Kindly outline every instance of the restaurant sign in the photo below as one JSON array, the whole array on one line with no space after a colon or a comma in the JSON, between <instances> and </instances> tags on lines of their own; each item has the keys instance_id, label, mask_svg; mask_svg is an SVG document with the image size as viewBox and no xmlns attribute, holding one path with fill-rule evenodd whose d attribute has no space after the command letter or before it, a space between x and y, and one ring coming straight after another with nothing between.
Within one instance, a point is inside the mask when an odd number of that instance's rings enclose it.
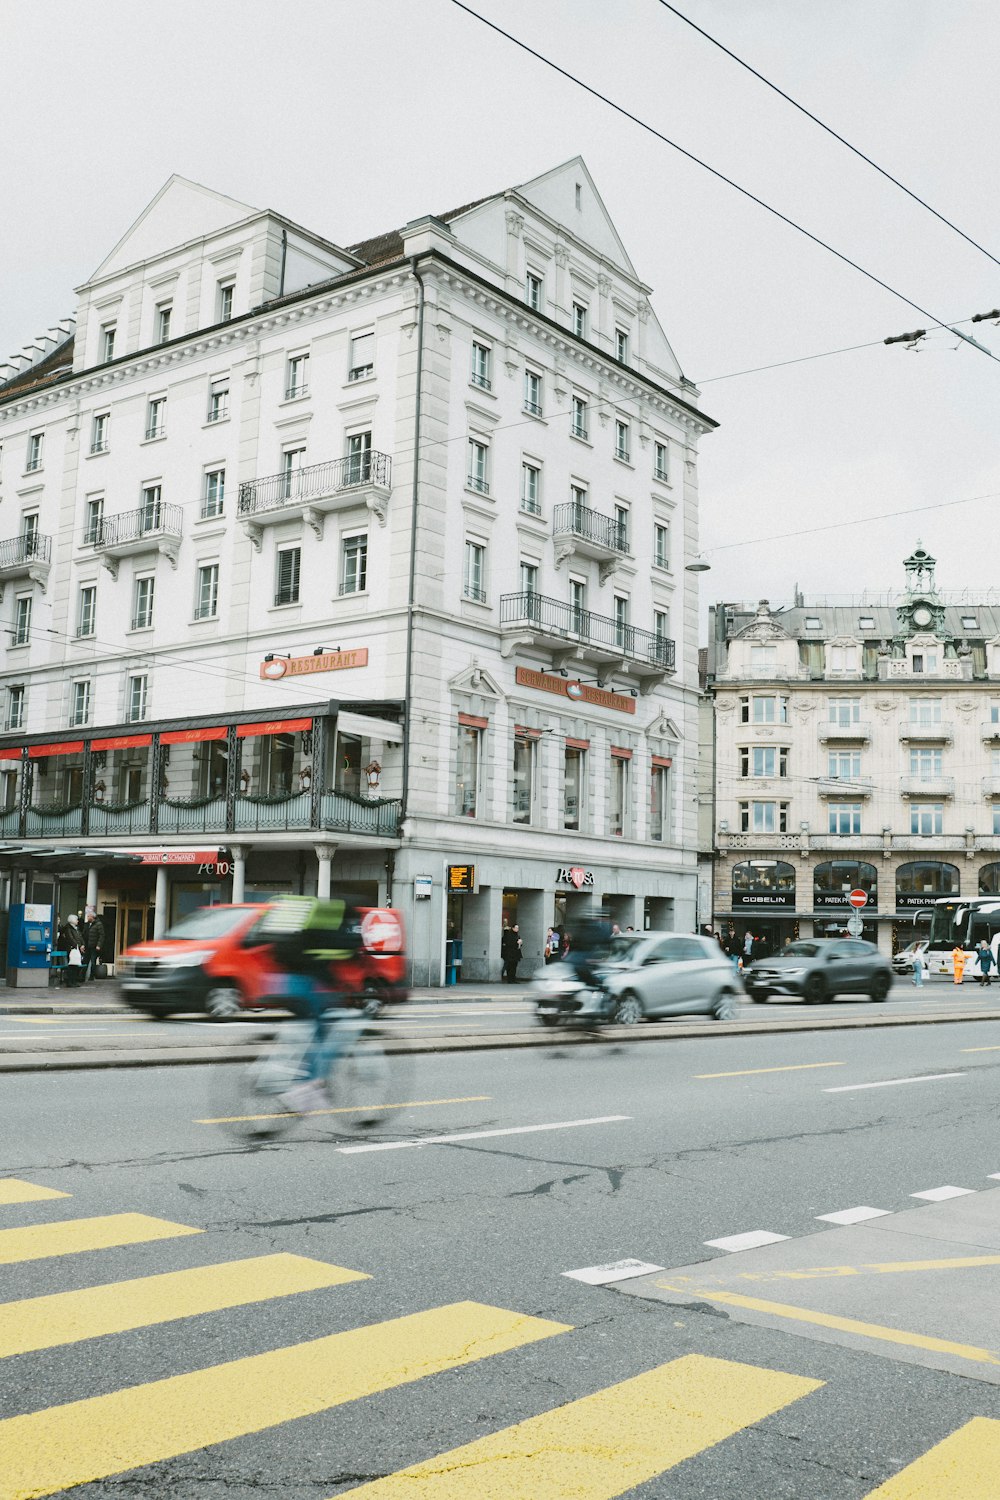
<instances>
[{"instance_id":1,"label":"restaurant sign","mask_svg":"<svg viewBox=\"0 0 1000 1500\"><path fill-rule=\"evenodd\" d=\"M592 685L523 667L517 667L515 676L517 684L568 698L572 701L581 701L589 704L635 715L636 711L636 700L630 696L606 690Z\"/></svg>"},{"instance_id":2,"label":"restaurant sign","mask_svg":"<svg viewBox=\"0 0 1000 1500\"><path fill-rule=\"evenodd\" d=\"M276 680L286 677L364 667L368 662L368 648L353 649L314 653L307 656L291 657L274 656L260 664L259 674L262 680Z\"/></svg>"}]
</instances>

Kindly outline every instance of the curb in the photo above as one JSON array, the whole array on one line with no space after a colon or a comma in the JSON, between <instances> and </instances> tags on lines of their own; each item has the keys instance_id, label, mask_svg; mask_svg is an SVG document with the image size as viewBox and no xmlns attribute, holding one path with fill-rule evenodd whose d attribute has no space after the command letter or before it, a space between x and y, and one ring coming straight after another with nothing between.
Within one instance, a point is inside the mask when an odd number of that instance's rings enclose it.
<instances>
[{"instance_id":1,"label":"curb","mask_svg":"<svg viewBox=\"0 0 1000 1500\"><path fill-rule=\"evenodd\" d=\"M386 1041L386 1051L393 1054L429 1054L522 1049L682 1040L703 1037L730 1036L755 1036L785 1032L803 1032L847 1030L1000 1020L1000 1010L991 1012L945 1013L915 1017L883 1015L858 1017L791 1019L772 1022L706 1022L679 1026L669 1020L638 1026L605 1027L599 1032L561 1028L496 1033L486 1037L459 1036ZM257 1056L263 1036L253 1045L179 1048L166 1046L142 1051L113 1051L89 1050L0 1052L0 1073L90 1070L215 1064L249 1061Z\"/></svg>"}]
</instances>

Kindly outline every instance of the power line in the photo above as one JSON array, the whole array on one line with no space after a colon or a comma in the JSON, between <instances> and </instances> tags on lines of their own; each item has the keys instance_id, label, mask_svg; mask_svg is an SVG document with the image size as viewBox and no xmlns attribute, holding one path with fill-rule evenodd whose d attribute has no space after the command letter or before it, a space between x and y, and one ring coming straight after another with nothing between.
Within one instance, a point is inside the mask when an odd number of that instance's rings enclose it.
<instances>
[{"instance_id":1,"label":"power line","mask_svg":"<svg viewBox=\"0 0 1000 1500\"><path fill-rule=\"evenodd\" d=\"M704 552L713 554L719 551L740 548L829 531L848 528L930 511L934 511L996 498L1000 498L1000 492L989 492L984 494L947 501L938 501L931 504L901 509L893 512L881 513L760 537L751 538L704 548Z\"/></svg>"},{"instance_id":2,"label":"power line","mask_svg":"<svg viewBox=\"0 0 1000 1500\"><path fill-rule=\"evenodd\" d=\"M451 0L452 4L624 117L724 183L815 244L938 326L950 327L932 313L830 244L658 130L653 126L548 57L459 0ZM999 364L1000 358L968 335L951 329L960 338Z\"/></svg>"},{"instance_id":3,"label":"power line","mask_svg":"<svg viewBox=\"0 0 1000 1500\"><path fill-rule=\"evenodd\" d=\"M668 0L659 0L660 4L725 54L868 165L996 265L1000 267L1000 260L988 250L871 158L742 58L697 24Z\"/></svg>"},{"instance_id":4,"label":"power line","mask_svg":"<svg viewBox=\"0 0 1000 1500\"><path fill-rule=\"evenodd\" d=\"M877 339L869 342L818 352L729 373L715 377L695 380L694 383L699 389L705 385L756 373L761 373L785 367L827 358L842 354L885 346L886 339ZM977 321L974 317L936 325L937 329L954 333L962 323Z\"/></svg>"}]
</instances>

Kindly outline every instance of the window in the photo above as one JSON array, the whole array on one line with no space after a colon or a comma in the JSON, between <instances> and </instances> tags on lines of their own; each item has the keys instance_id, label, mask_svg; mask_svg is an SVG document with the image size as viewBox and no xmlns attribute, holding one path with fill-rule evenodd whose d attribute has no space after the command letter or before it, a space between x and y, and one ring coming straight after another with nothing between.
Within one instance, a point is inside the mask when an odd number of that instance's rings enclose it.
<instances>
[{"instance_id":1,"label":"window","mask_svg":"<svg viewBox=\"0 0 1000 1500\"><path fill-rule=\"evenodd\" d=\"M609 832L614 836L623 836L626 828L628 812L628 781L630 762L626 756L612 753L610 771L611 771Z\"/></svg>"},{"instance_id":2,"label":"window","mask_svg":"<svg viewBox=\"0 0 1000 1500\"><path fill-rule=\"evenodd\" d=\"M858 623L859 629L866 632L876 630L876 625L875 618L869 615L867 616L861 616Z\"/></svg>"},{"instance_id":3,"label":"window","mask_svg":"<svg viewBox=\"0 0 1000 1500\"><path fill-rule=\"evenodd\" d=\"M300 481L298 477L303 467L306 450L304 446L285 449L282 454L281 487L281 498L288 500L298 498Z\"/></svg>"},{"instance_id":4,"label":"window","mask_svg":"<svg viewBox=\"0 0 1000 1500\"><path fill-rule=\"evenodd\" d=\"M615 357L617 361L624 364L628 363L629 355L629 335L627 331L619 327L615 328Z\"/></svg>"},{"instance_id":5,"label":"window","mask_svg":"<svg viewBox=\"0 0 1000 1500\"><path fill-rule=\"evenodd\" d=\"M512 802L511 819L513 823L525 825L532 823L534 783L535 741L533 737L520 732L515 732L512 769Z\"/></svg>"},{"instance_id":6,"label":"window","mask_svg":"<svg viewBox=\"0 0 1000 1500\"><path fill-rule=\"evenodd\" d=\"M229 321L233 315L234 281L219 281L217 288L217 321L222 322Z\"/></svg>"},{"instance_id":7,"label":"window","mask_svg":"<svg viewBox=\"0 0 1000 1500\"><path fill-rule=\"evenodd\" d=\"M17 730L24 727L25 713L25 689L23 685L13 685L8 687L7 696L6 729L11 730Z\"/></svg>"},{"instance_id":8,"label":"window","mask_svg":"<svg viewBox=\"0 0 1000 1500\"><path fill-rule=\"evenodd\" d=\"M828 777L835 779L855 779L861 776L861 751L838 751L828 753Z\"/></svg>"},{"instance_id":9,"label":"window","mask_svg":"<svg viewBox=\"0 0 1000 1500\"><path fill-rule=\"evenodd\" d=\"M479 602L486 602L485 580L485 559L486 549L484 544L471 540L466 540L465 551L463 593L465 598Z\"/></svg>"},{"instance_id":10,"label":"window","mask_svg":"<svg viewBox=\"0 0 1000 1500\"><path fill-rule=\"evenodd\" d=\"M288 358L285 398L291 399L307 395L308 389L309 353L301 353Z\"/></svg>"},{"instance_id":11,"label":"window","mask_svg":"<svg viewBox=\"0 0 1000 1500\"><path fill-rule=\"evenodd\" d=\"M978 630L978 622L977 617L969 615L961 615L961 625L963 629L970 630Z\"/></svg>"},{"instance_id":12,"label":"window","mask_svg":"<svg viewBox=\"0 0 1000 1500\"><path fill-rule=\"evenodd\" d=\"M542 377L537 371L526 369L524 376L524 409L529 415L542 416Z\"/></svg>"},{"instance_id":13,"label":"window","mask_svg":"<svg viewBox=\"0 0 1000 1500\"><path fill-rule=\"evenodd\" d=\"M225 467L206 471L202 498L201 517L205 519L222 516L224 507L225 485Z\"/></svg>"},{"instance_id":14,"label":"window","mask_svg":"<svg viewBox=\"0 0 1000 1500\"><path fill-rule=\"evenodd\" d=\"M653 614L653 634L657 643L664 643L670 639L670 632L669 611L665 609L654 609ZM660 659L659 652L656 659Z\"/></svg>"},{"instance_id":15,"label":"window","mask_svg":"<svg viewBox=\"0 0 1000 1500\"><path fill-rule=\"evenodd\" d=\"M777 669L777 647L772 645L750 645L750 663L752 672L763 674L769 674Z\"/></svg>"},{"instance_id":16,"label":"window","mask_svg":"<svg viewBox=\"0 0 1000 1500\"><path fill-rule=\"evenodd\" d=\"M571 630L579 634L585 634L588 627L588 618L586 606L586 582L578 579L570 579Z\"/></svg>"},{"instance_id":17,"label":"window","mask_svg":"<svg viewBox=\"0 0 1000 1500\"><path fill-rule=\"evenodd\" d=\"M487 444L476 439L470 439L468 447L468 473L467 484L469 489L485 494L489 494L488 469L488 458L489 450Z\"/></svg>"},{"instance_id":18,"label":"window","mask_svg":"<svg viewBox=\"0 0 1000 1500\"><path fill-rule=\"evenodd\" d=\"M740 777L769 778L777 776L785 777L788 773L788 747L754 746L740 749Z\"/></svg>"},{"instance_id":19,"label":"window","mask_svg":"<svg viewBox=\"0 0 1000 1500\"><path fill-rule=\"evenodd\" d=\"M34 472L42 467L43 443L43 433L35 433L29 436L26 466L26 472Z\"/></svg>"},{"instance_id":20,"label":"window","mask_svg":"<svg viewBox=\"0 0 1000 1500\"><path fill-rule=\"evenodd\" d=\"M854 802L830 802L828 814L828 831L830 835L843 836L861 834L861 804Z\"/></svg>"},{"instance_id":21,"label":"window","mask_svg":"<svg viewBox=\"0 0 1000 1500\"><path fill-rule=\"evenodd\" d=\"M342 551L342 578L340 590L341 595L366 591L367 585L367 558L368 538L367 533L360 533L343 538Z\"/></svg>"},{"instance_id":22,"label":"window","mask_svg":"<svg viewBox=\"0 0 1000 1500\"><path fill-rule=\"evenodd\" d=\"M116 325L112 323L103 326L101 330L101 342L102 358L105 362L110 361L115 357Z\"/></svg>"},{"instance_id":23,"label":"window","mask_svg":"<svg viewBox=\"0 0 1000 1500\"><path fill-rule=\"evenodd\" d=\"M615 631L615 644L625 649L629 649L629 600L627 596L615 594L613 602Z\"/></svg>"},{"instance_id":24,"label":"window","mask_svg":"<svg viewBox=\"0 0 1000 1500\"><path fill-rule=\"evenodd\" d=\"M860 713L861 701L859 697L849 698L828 698L828 722L841 727L848 727L860 723Z\"/></svg>"},{"instance_id":25,"label":"window","mask_svg":"<svg viewBox=\"0 0 1000 1500\"><path fill-rule=\"evenodd\" d=\"M630 426L628 422L618 418L615 423L615 458L624 462L630 462Z\"/></svg>"},{"instance_id":26,"label":"window","mask_svg":"<svg viewBox=\"0 0 1000 1500\"><path fill-rule=\"evenodd\" d=\"M543 284L542 276L529 270L526 275L525 286L525 299L529 308L540 312L542 306Z\"/></svg>"},{"instance_id":27,"label":"window","mask_svg":"<svg viewBox=\"0 0 1000 1500\"><path fill-rule=\"evenodd\" d=\"M586 305L580 302L574 301L572 305L572 326L574 335L585 340L588 335L588 309Z\"/></svg>"},{"instance_id":28,"label":"window","mask_svg":"<svg viewBox=\"0 0 1000 1500\"><path fill-rule=\"evenodd\" d=\"M137 630L150 628L153 623L153 611L155 588L155 579L152 575L134 579L133 604L131 628Z\"/></svg>"},{"instance_id":29,"label":"window","mask_svg":"<svg viewBox=\"0 0 1000 1500\"><path fill-rule=\"evenodd\" d=\"M528 461L523 461L521 469L521 480L520 507L522 511L536 515L541 514L540 493L541 470L538 465Z\"/></svg>"},{"instance_id":30,"label":"window","mask_svg":"<svg viewBox=\"0 0 1000 1500\"><path fill-rule=\"evenodd\" d=\"M522 595L537 596L538 574L538 565L532 562L521 560L519 574L520 591Z\"/></svg>"},{"instance_id":31,"label":"window","mask_svg":"<svg viewBox=\"0 0 1000 1500\"><path fill-rule=\"evenodd\" d=\"M992 806L992 831L995 836L1000 834L1000 803L994 803Z\"/></svg>"},{"instance_id":32,"label":"window","mask_svg":"<svg viewBox=\"0 0 1000 1500\"><path fill-rule=\"evenodd\" d=\"M19 646L28 644L30 640L32 605L32 598L30 594L18 596L15 601L14 621L13 634L11 640L12 646Z\"/></svg>"},{"instance_id":33,"label":"window","mask_svg":"<svg viewBox=\"0 0 1000 1500\"><path fill-rule=\"evenodd\" d=\"M745 696L740 699L740 719L742 723L788 723L788 700L786 696L764 695L756 695L752 697Z\"/></svg>"},{"instance_id":34,"label":"window","mask_svg":"<svg viewBox=\"0 0 1000 1500\"><path fill-rule=\"evenodd\" d=\"M616 504L614 509L615 515L615 536L614 540L615 546L624 551L628 549L629 541L629 523L630 515L629 506Z\"/></svg>"},{"instance_id":35,"label":"window","mask_svg":"<svg viewBox=\"0 0 1000 1500\"><path fill-rule=\"evenodd\" d=\"M230 383L228 375L211 380L210 384L209 401L207 421L212 423L224 420L229 417L229 401Z\"/></svg>"},{"instance_id":36,"label":"window","mask_svg":"<svg viewBox=\"0 0 1000 1500\"><path fill-rule=\"evenodd\" d=\"M370 429L348 435L346 447L347 469L345 484L358 485L370 482L372 475L372 435Z\"/></svg>"},{"instance_id":37,"label":"window","mask_svg":"<svg viewBox=\"0 0 1000 1500\"><path fill-rule=\"evenodd\" d=\"M576 183L574 191L575 193L575 206L578 211L582 211L582 183Z\"/></svg>"},{"instance_id":38,"label":"window","mask_svg":"<svg viewBox=\"0 0 1000 1500\"><path fill-rule=\"evenodd\" d=\"M162 521L161 492L161 487L158 483L142 487L142 501L140 511L140 528L143 533L159 529Z\"/></svg>"},{"instance_id":39,"label":"window","mask_svg":"<svg viewBox=\"0 0 1000 1500\"><path fill-rule=\"evenodd\" d=\"M275 605L280 606L299 602L300 583L301 548L296 546L279 550L277 554Z\"/></svg>"},{"instance_id":40,"label":"window","mask_svg":"<svg viewBox=\"0 0 1000 1500\"><path fill-rule=\"evenodd\" d=\"M587 488L574 484L570 486L571 501L573 508L573 524L575 528L586 531L586 518L585 513L589 496Z\"/></svg>"},{"instance_id":41,"label":"window","mask_svg":"<svg viewBox=\"0 0 1000 1500\"><path fill-rule=\"evenodd\" d=\"M583 826L584 797L586 784L586 748L578 745L571 745L567 743L564 752L564 763L563 826L565 830L580 831Z\"/></svg>"},{"instance_id":42,"label":"window","mask_svg":"<svg viewBox=\"0 0 1000 1500\"><path fill-rule=\"evenodd\" d=\"M912 670L914 674L935 674L938 670L938 652L934 650L924 650L919 652L914 651L911 658Z\"/></svg>"},{"instance_id":43,"label":"window","mask_svg":"<svg viewBox=\"0 0 1000 1500\"><path fill-rule=\"evenodd\" d=\"M219 563L213 562L200 565L198 569L195 614L195 619L207 619L216 617L218 610L219 576Z\"/></svg>"},{"instance_id":44,"label":"window","mask_svg":"<svg viewBox=\"0 0 1000 1500\"><path fill-rule=\"evenodd\" d=\"M653 566L669 570L669 529L666 523L654 523L653 530Z\"/></svg>"},{"instance_id":45,"label":"window","mask_svg":"<svg viewBox=\"0 0 1000 1500\"><path fill-rule=\"evenodd\" d=\"M470 382L475 386L488 391L492 389L492 347L478 341L472 341L472 352Z\"/></svg>"},{"instance_id":46,"label":"window","mask_svg":"<svg viewBox=\"0 0 1000 1500\"><path fill-rule=\"evenodd\" d=\"M459 723L457 733L456 780L455 785L455 813L460 816L476 818L478 810L478 796L483 732L481 728Z\"/></svg>"},{"instance_id":47,"label":"window","mask_svg":"<svg viewBox=\"0 0 1000 1500\"><path fill-rule=\"evenodd\" d=\"M147 417L145 437L148 441L165 436L165 418L167 398L163 396L150 399L147 410Z\"/></svg>"},{"instance_id":48,"label":"window","mask_svg":"<svg viewBox=\"0 0 1000 1500\"><path fill-rule=\"evenodd\" d=\"M108 449L109 427L109 412L94 415L92 426L92 435L90 451L93 454L105 453Z\"/></svg>"},{"instance_id":49,"label":"window","mask_svg":"<svg viewBox=\"0 0 1000 1500\"><path fill-rule=\"evenodd\" d=\"M943 752L939 749L918 747L910 749L910 775L923 780L927 780L941 777L943 768Z\"/></svg>"},{"instance_id":50,"label":"window","mask_svg":"<svg viewBox=\"0 0 1000 1500\"><path fill-rule=\"evenodd\" d=\"M104 496L89 498L86 503L84 540L85 544L93 545L101 541L102 531Z\"/></svg>"},{"instance_id":51,"label":"window","mask_svg":"<svg viewBox=\"0 0 1000 1500\"><path fill-rule=\"evenodd\" d=\"M90 680L84 681L74 681L72 685L72 692L70 718L70 723L75 726L88 723L90 718L91 700L91 685Z\"/></svg>"},{"instance_id":52,"label":"window","mask_svg":"<svg viewBox=\"0 0 1000 1500\"><path fill-rule=\"evenodd\" d=\"M810 631L819 631L822 627L822 622L818 617L812 616L806 616L804 622L804 628Z\"/></svg>"},{"instance_id":53,"label":"window","mask_svg":"<svg viewBox=\"0 0 1000 1500\"><path fill-rule=\"evenodd\" d=\"M943 803L911 803L910 814L910 834L918 836L929 836L943 833Z\"/></svg>"},{"instance_id":54,"label":"window","mask_svg":"<svg viewBox=\"0 0 1000 1500\"><path fill-rule=\"evenodd\" d=\"M157 305L156 315L157 342L162 344L168 341L171 335L171 327L172 307L170 303Z\"/></svg>"},{"instance_id":55,"label":"window","mask_svg":"<svg viewBox=\"0 0 1000 1500\"><path fill-rule=\"evenodd\" d=\"M584 397L573 394L571 404L571 435L584 440L588 439L588 402Z\"/></svg>"},{"instance_id":56,"label":"window","mask_svg":"<svg viewBox=\"0 0 1000 1500\"><path fill-rule=\"evenodd\" d=\"M914 698L909 700L909 721L911 725L927 727L940 725L942 721L942 700L938 698Z\"/></svg>"},{"instance_id":57,"label":"window","mask_svg":"<svg viewBox=\"0 0 1000 1500\"><path fill-rule=\"evenodd\" d=\"M130 676L127 685L127 719L133 722L145 719L148 706L148 675L143 673Z\"/></svg>"},{"instance_id":58,"label":"window","mask_svg":"<svg viewBox=\"0 0 1000 1500\"><path fill-rule=\"evenodd\" d=\"M856 645L838 646L828 647L828 662L829 670L834 673L853 672L858 671L858 649Z\"/></svg>"},{"instance_id":59,"label":"window","mask_svg":"<svg viewBox=\"0 0 1000 1500\"><path fill-rule=\"evenodd\" d=\"M669 476L668 461L668 444L657 441L654 444L654 456L653 477L658 480L666 482Z\"/></svg>"},{"instance_id":60,"label":"window","mask_svg":"<svg viewBox=\"0 0 1000 1500\"><path fill-rule=\"evenodd\" d=\"M371 330L351 336L350 345L350 360L348 376L349 381L361 380L373 374L375 345L375 333Z\"/></svg>"},{"instance_id":61,"label":"window","mask_svg":"<svg viewBox=\"0 0 1000 1500\"><path fill-rule=\"evenodd\" d=\"M23 515L21 535L24 559L28 560L37 556L39 549L39 517L37 512L29 512Z\"/></svg>"},{"instance_id":62,"label":"window","mask_svg":"<svg viewBox=\"0 0 1000 1500\"><path fill-rule=\"evenodd\" d=\"M663 842L665 833L668 786L668 766L654 764L651 769L650 796L649 836L652 841Z\"/></svg>"},{"instance_id":63,"label":"window","mask_svg":"<svg viewBox=\"0 0 1000 1500\"><path fill-rule=\"evenodd\" d=\"M762 801L740 802L740 824L742 832L766 833L787 832L789 803L784 802Z\"/></svg>"},{"instance_id":64,"label":"window","mask_svg":"<svg viewBox=\"0 0 1000 1500\"><path fill-rule=\"evenodd\" d=\"M78 603L76 637L81 638L93 636L95 632L96 612L96 585L82 585L79 591Z\"/></svg>"}]
</instances>

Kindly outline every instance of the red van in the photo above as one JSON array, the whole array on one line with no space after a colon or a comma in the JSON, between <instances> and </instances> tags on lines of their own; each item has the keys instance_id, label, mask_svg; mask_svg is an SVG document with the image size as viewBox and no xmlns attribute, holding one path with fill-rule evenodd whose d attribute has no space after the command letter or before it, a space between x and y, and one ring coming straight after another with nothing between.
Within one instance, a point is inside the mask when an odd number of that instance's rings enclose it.
<instances>
[{"instance_id":1,"label":"red van","mask_svg":"<svg viewBox=\"0 0 1000 1500\"><path fill-rule=\"evenodd\" d=\"M282 1006L284 976L275 966L270 945L255 938L255 930L267 904L205 906L186 916L159 939L135 945L123 953L116 968L121 995L129 1006L155 1016L202 1009L215 1018L233 1017L245 1010ZM346 987L354 1003L374 1015L387 1003L397 1003L410 997L405 981L405 942L402 915L393 908L361 908L363 947L346 970Z\"/></svg>"}]
</instances>

